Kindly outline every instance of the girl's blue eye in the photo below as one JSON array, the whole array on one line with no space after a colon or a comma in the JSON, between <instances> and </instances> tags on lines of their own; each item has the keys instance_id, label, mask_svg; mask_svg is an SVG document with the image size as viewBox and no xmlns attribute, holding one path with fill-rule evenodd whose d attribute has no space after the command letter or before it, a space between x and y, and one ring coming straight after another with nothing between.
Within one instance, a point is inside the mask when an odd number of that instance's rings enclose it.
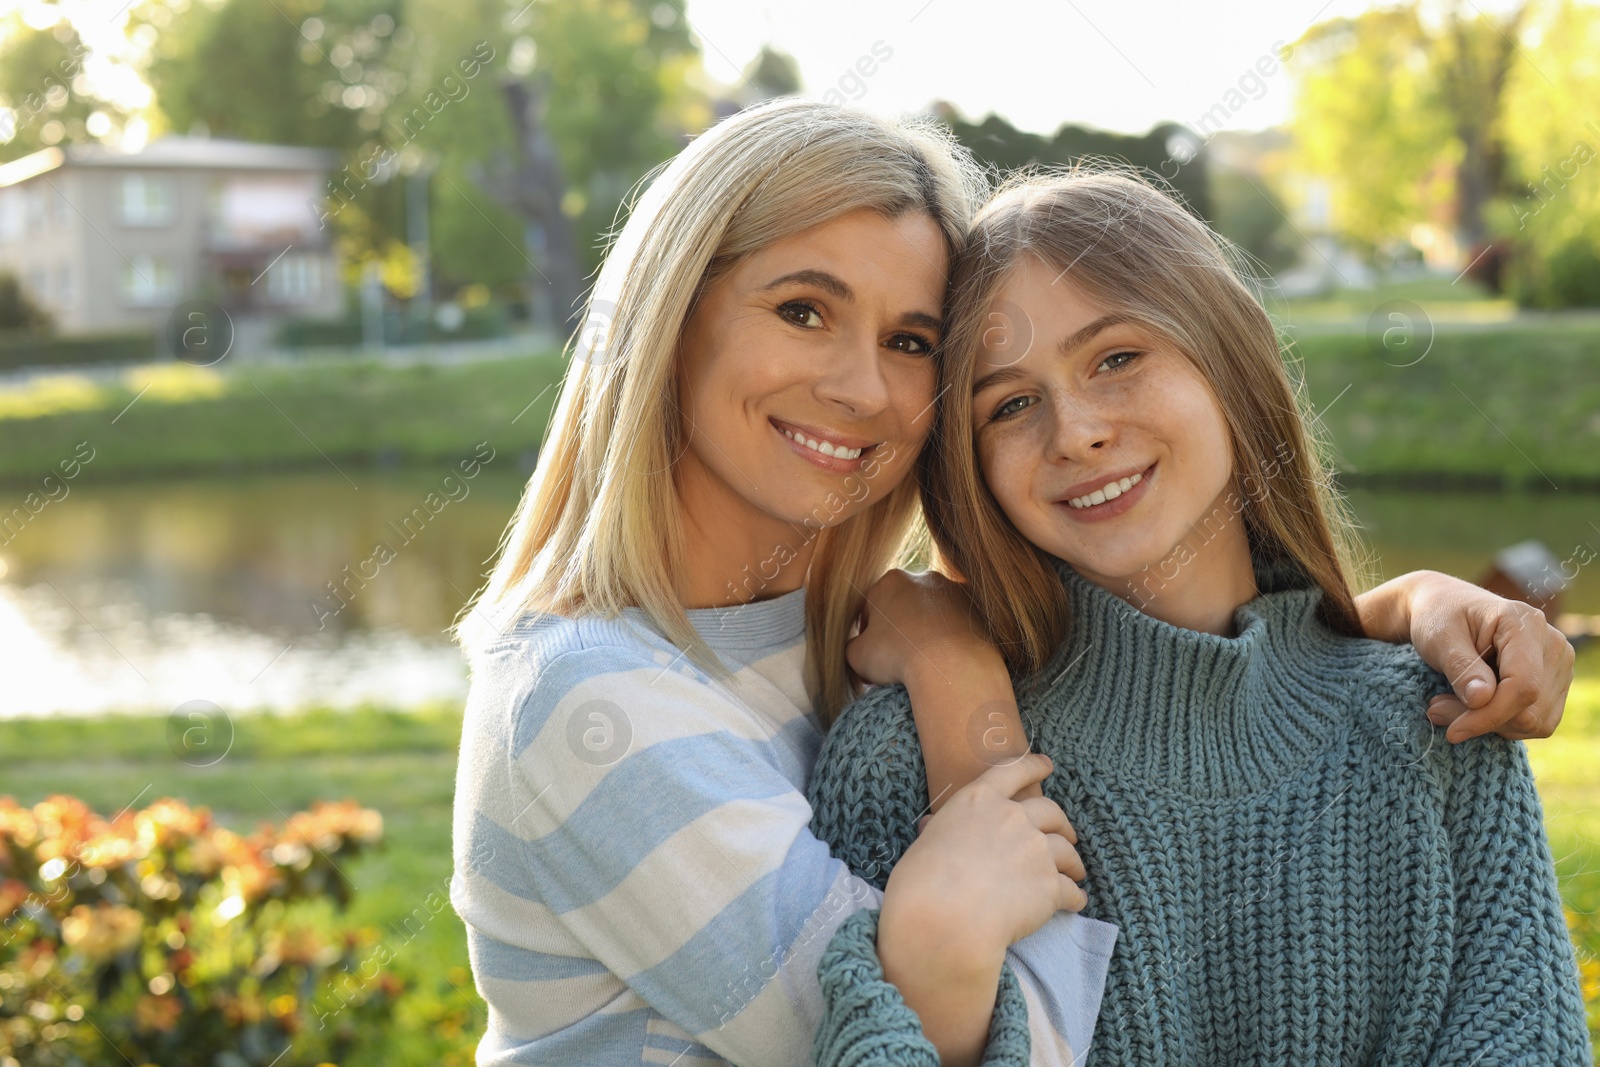
<instances>
[{"instance_id":1,"label":"girl's blue eye","mask_svg":"<svg viewBox=\"0 0 1600 1067\"><path fill-rule=\"evenodd\" d=\"M792 324L802 328L815 328L821 325L821 316L815 307L806 301L792 301L782 305L777 309L779 314Z\"/></svg>"},{"instance_id":2,"label":"girl's blue eye","mask_svg":"<svg viewBox=\"0 0 1600 1067\"><path fill-rule=\"evenodd\" d=\"M1006 401L995 410L991 417L991 421L995 421L1013 416L1024 409L1035 398L1028 396L1019 396Z\"/></svg>"},{"instance_id":3,"label":"girl's blue eye","mask_svg":"<svg viewBox=\"0 0 1600 1067\"><path fill-rule=\"evenodd\" d=\"M1143 353L1136 351L1123 351L1114 353L1108 356L1098 365L1097 370L1118 370L1130 364Z\"/></svg>"}]
</instances>

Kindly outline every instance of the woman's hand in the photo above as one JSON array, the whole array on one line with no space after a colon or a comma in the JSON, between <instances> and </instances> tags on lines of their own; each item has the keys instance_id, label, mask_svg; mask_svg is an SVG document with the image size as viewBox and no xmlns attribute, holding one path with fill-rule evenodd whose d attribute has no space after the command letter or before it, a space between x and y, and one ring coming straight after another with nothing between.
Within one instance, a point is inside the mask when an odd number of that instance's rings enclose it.
<instances>
[{"instance_id":1,"label":"woman's hand","mask_svg":"<svg viewBox=\"0 0 1600 1067\"><path fill-rule=\"evenodd\" d=\"M1383 640L1412 643L1424 660L1449 678L1455 695L1440 695L1431 702L1427 716L1436 725L1449 725L1446 738L1453 743L1491 732L1516 740L1549 737L1559 725L1573 674L1574 655L1570 642L1533 607L1498 596L1463 580L1432 571L1420 571L1398 577L1355 599L1367 634Z\"/></svg>"},{"instance_id":2,"label":"woman's hand","mask_svg":"<svg viewBox=\"0 0 1600 1067\"><path fill-rule=\"evenodd\" d=\"M954 647L988 644L987 634L962 585L934 571L915 574L899 569L887 572L866 592L859 635L847 642L847 662L859 677L871 684L884 685L904 682L917 662L932 662L938 653Z\"/></svg>"},{"instance_id":3,"label":"woman's hand","mask_svg":"<svg viewBox=\"0 0 1600 1067\"><path fill-rule=\"evenodd\" d=\"M886 979L898 987L946 1064L978 1062L985 1044L1006 949L1044 924L1057 910L1082 910L1088 899L1076 882L1086 876L1075 846L1077 836L1060 807L1043 796L1018 801L1015 794L1045 778L1054 766L1047 756L1032 754L992 768L954 794L900 859L887 882L878 928L878 950Z\"/></svg>"}]
</instances>

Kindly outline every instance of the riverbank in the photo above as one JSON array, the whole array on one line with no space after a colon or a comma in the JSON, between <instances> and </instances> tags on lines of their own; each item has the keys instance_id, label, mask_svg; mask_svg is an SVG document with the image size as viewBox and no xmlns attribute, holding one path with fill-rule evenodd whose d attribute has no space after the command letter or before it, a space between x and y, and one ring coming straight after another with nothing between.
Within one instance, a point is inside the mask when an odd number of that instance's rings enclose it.
<instances>
[{"instance_id":1,"label":"riverbank","mask_svg":"<svg viewBox=\"0 0 1600 1067\"><path fill-rule=\"evenodd\" d=\"M0 482L26 486L72 466L85 479L317 466L354 467L462 457L480 442L530 461L542 439L565 361L555 351L531 353L461 364L396 366L358 359L269 366L244 363L207 368L170 364L133 368L111 376L64 373L0 387ZM1347 484L1547 490L1600 487L1600 323L1581 318L1491 324L1472 329L1418 330L1405 344L1385 350L1380 339L1342 327L1292 329L1290 353L1305 378L1311 409L1318 413Z\"/></svg>"},{"instance_id":2,"label":"riverbank","mask_svg":"<svg viewBox=\"0 0 1600 1067\"><path fill-rule=\"evenodd\" d=\"M209 807L220 823L239 832L309 806L313 800L351 798L382 813L386 829L383 849L357 859L346 873L358 888L345 924L391 931L450 876L451 807L462 714L457 706L436 705L413 712L369 708L346 712L315 710L289 715L239 715L231 720L232 741L223 757L208 767L191 766L174 755L171 727L165 716L0 720L0 752L6 753L3 791L30 805L62 790L75 794L103 813L116 812L138 796L141 807L164 795ZM1527 745L1545 807L1545 820L1584 977L1591 1024L1600 1049L1600 814L1600 648L1583 654L1559 737ZM443 914L398 948L393 967L414 984L400 1007L395 1027L348 1065L470 1064L472 1047L486 1024L482 1005L472 988L463 926L453 914ZM415 1021L453 1016L460 1024L442 1029ZM212 722L206 743L221 745L226 733ZM334 922L334 915L317 913L307 921Z\"/></svg>"},{"instance_id":3,"label":"riverbank","mask_svg":"<svg viewBox=\"0 0 1600 1067\"><path fill-rule=\"evenodd\" d=\"M354 468L468 458L482 442L502 455L537 454L566 364L556 352L543 351L467 363L394 365L360 359L206 368L174 363L135 367L114 375L65 373L0 387L0 481L16 485L41 484L46 475L85 480L308 467Z\"/></svg>"}]
</instances>

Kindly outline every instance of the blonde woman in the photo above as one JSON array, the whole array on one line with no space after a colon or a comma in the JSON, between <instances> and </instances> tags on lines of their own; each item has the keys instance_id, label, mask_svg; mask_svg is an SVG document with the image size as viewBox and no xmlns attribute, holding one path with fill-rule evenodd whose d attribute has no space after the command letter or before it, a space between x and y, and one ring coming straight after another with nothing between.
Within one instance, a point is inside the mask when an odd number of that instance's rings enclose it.
<instances>
[{"instance_id":1,"label":"blonde woman","mask_svg":"<svg viewBox=\"0 0 1600 1067\"><path fill-rule=\"evenodd\" d=\"M1066 1061L1092 1029L1114 930L1059 910L1082 907L1081 868L1062 809L1036 794L1048 760L989 770L948 798L883 893L845 868L806 828L811 814L803 793L825 724L853 693L844 649L871 582L915 550L921 530L912 468L932 421L947 263L963 245L968 208L984 190L970 163L940 132L791 100L741 112L701 136L663 171L633 210L602 270L544 450L489 583L462 625L473 668L457 785L452 902L467 925L475 979L491 1010L478 1062L808 1063L817 1040L834 1060L851 1060L850 1033L872 1033L873 1048L903 1062ZM882 905L876 945L839 944L826 977L838 1028L819 1034L825 1003L817 965L847 916ZM1404 607L1458 586L1442 580L1379 590L1365 602L1390 637L1406 638ZM1443 634L1463 613L1451 603L1417 621ZM1028 1028L1020 1032L995 1005L1026 1005ZM1545 694L1565 688L1561 669L1543 676ZM1436 654L1471 652L1460 640L1442 640Z\"/></svg>"},{"instance_id":2,"label":"blonde woman","mask_svg":"<svg viewBox=\"0 0 1600 1067\"><path fill-rule=\"evenodd\" d=\"M1092 1049L1094 1064L1585 1065L1591 1062L1582 998L1534 783L1521 745L1496 737L1450 745L1422 712L1450 684L1413 650L1367 640L1350 582L1350 536L1280 357L1274 328L1205 225L1157 188L1118 174L1088 172L1019 181L983 209L955 268L939 423L921 466L926 516L948 571L959 574L998 645L945 643L938 667L1002 658L1026 686L1021 713L995 703L934 717L900 686L883 685L846 708L824 744L811 784L817 833L880 885L937 789L923 774L988 755L973 739L974 724L996 741L1025 736L1057 765L1043 791L1072 814L1087 871L1088 913L1120 930ZM890 590L853 652L875 682L891 682L922 658L894 628L912 616ZM870 912L849 918L836 938L870 945L876 924ZM972 620L954 597L944 604L946 631L964 635ZM929 597L916 608L924 630L941 606ZM967 1012L987 1022L991 999L976 995Z\"/></svg>"}]
</instances>

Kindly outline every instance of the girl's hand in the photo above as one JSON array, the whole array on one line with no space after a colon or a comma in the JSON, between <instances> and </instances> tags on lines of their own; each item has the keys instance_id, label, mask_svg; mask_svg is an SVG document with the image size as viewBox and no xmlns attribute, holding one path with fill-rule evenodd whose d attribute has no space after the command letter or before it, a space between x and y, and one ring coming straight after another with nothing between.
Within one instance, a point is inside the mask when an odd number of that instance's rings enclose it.
<instances>
[{"instance_id":1,"label":"girl's hand","mask_svg":"<svg viewBox=\"0 0 1600 1067\"><path fill-rule=\"evenodd\" d=\"M1449 677L1455 696L1441 695L1431 702L1427 716L1436 725L1449 725L1446 738L1453 743L1491 732L1516 740L1549 737L1559 724L1573 675L1574 655L1570 642L1533 607L1498 596L1463 580L1436 572L1421 571L1399 577L1356 599L1367 633L1382 640L1410 641L1425 661Z\"/></svg>"},{"instance_id":2,"label":"girl's hand","mask_svg":"<svg viewBox=\"0 0 1600 1067\"><path fill-rule=\"evenodd\" d=\"M1059 806L1042 796L1020 801L1011 798L1046 777L1054 766L1046 756L1032 754L990 769L952 796L896 865L887 884L879 920L877 948L886 979L897 987L947 1064L977 1063L985 1045L1006 949L1044 924L1058 910L1080 910L1088 900L1076 882L1086 876L1075 846L1076 834Z\"/></svg>"},{"instance_id":3,"label":"girl's hand","mask_svg":"<svg viewBox=\"0 0 1600 1067\"><path fill-rule=\"evenodd\" d=\"M934 571L915 574L899 569L889 571L868 589L862 611L861 632L846 645L847 662L857 675L870 684L884 685L904 682L917 663L931 663L940 652L959 647L987 644L989 640L962 585Z\"/></svg>"}]
</instances>

